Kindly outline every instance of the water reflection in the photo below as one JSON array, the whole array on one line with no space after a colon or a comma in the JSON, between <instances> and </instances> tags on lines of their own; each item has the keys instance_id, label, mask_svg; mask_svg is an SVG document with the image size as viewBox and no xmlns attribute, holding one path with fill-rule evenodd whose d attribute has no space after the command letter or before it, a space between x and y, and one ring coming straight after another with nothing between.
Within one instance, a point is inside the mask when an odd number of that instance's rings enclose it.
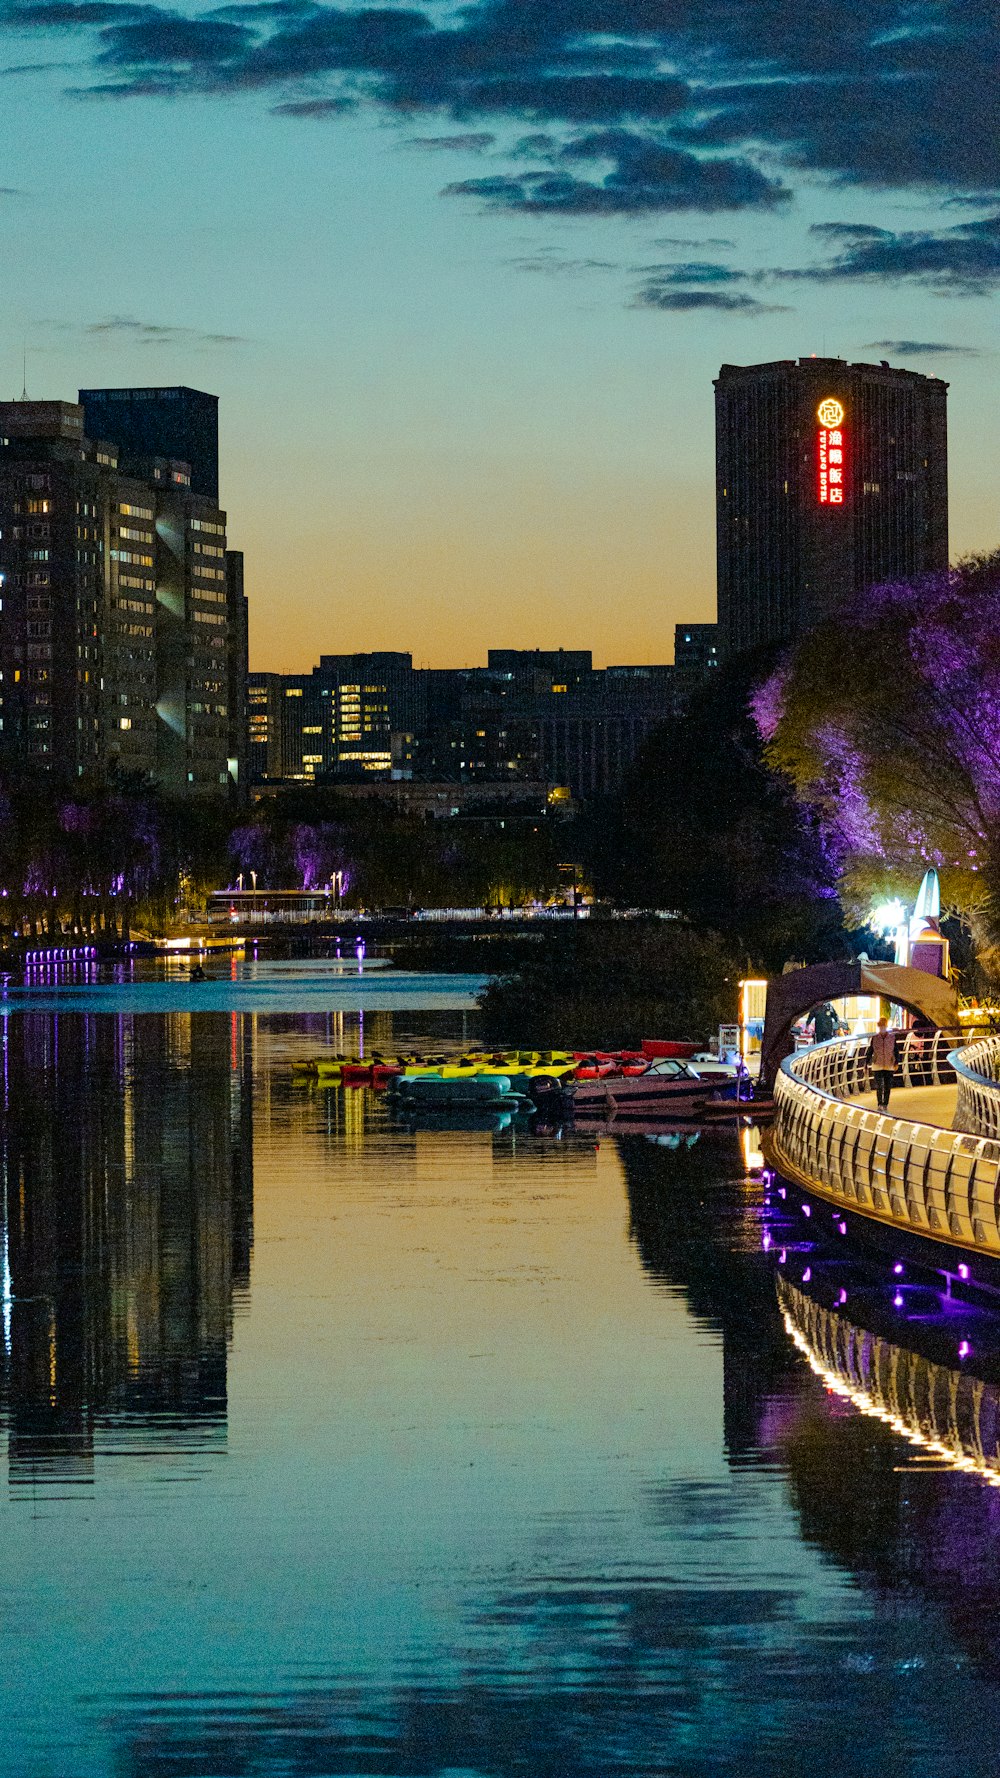
<instances>
[{"instance_id":1,"label":"water reflection","mask_svg":"<svg viewBox=\"0 0 1000 1778\"><path fill-rule=\"evenodd\" d=\"M0 1743L17 1778L255 1778L264 1774L390 1778L720 1778L756 1772L799 1778L834 1766L840 1778L987 1778L1000 1725L996 1491L910 1436L912 1423L997 1467L992 1397L908 1354L906 1317L881 1342L840 1309L832 1260L796 1252L780 1278L761 1238L788 1213L746 1169L735 1131L682 1142L558 1140L520 1129L407 1129L381 1097L294 1081L289 1064L324 1035L309 1017L12 1018L7 1025L3 1237L9 1276L0 1428L8 1429L11 1486L0 1497ZM388 1049L405 1035L385 1013L367 1019L366 1039ZM858 1412L859 1388L890 1415ZM802 1281L813 1258L824 1300ZM338 1047L360 1034L341 1022Z\"/></svg>"},{"instance_id":2,"label":"water reflection","mask_svg":"<svg viewBox=\"0 0 1000 1778\"><path fill-rule=\"evenodd\" d=\"M7 1425L11 1484L91 1481L95 1450L166 1442L175 1457L220 1447L226 1431L226 1368L234 1299L249 1287L253 1192L251 1063L242 1031L225 1016L177 1015L163 1020L36 1015L4 1022L4 1111L0 1141L0 1233L5 1269L4 1358L0 1404Z\"/></svg>"}]
</instances>

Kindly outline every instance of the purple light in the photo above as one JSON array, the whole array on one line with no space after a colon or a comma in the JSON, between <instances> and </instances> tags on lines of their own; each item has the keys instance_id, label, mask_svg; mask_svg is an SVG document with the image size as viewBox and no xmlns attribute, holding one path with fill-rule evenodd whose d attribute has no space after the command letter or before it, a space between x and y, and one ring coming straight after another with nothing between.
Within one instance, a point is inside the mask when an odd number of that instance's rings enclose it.
<instances>
[{"instance_id":1,"label":"purple light","mask_svg":"<svg viewBox=\"0 0 1000 1778\"><path fill-rule=\"evenodd\" d=\"M810 1282L811 1278L811 1268L807 1267L803 1273L803 1284Z\"/></svg>"},{"instance_id":2,"label":"purple light","mask_svg":"<svg viewBox=\"0 0 1000 1778\"><path fill-rule=\"evenodd\" d=\"M897 1308L902 1308L904 1300L901 1293L897 1292L893 1300L894 1306Z\"/></svg>"},{"instance_id":3,"label":"purple light","mask_svg":"<svg viewBox=\"0 0 1000 1778\"><path fill-rule=\"evenodd\" d=\"M969 1269L967 1265L963 1263L960 1263L958 1269L959 1276L964 1280L968 1280L969 1276Z\"/></svg>"},{"instance_id":4,"label":"purple light","mask_svg":"<svg viewBox=\"0 0 1000 1778\"><path fill-rule=\"evenodd\" d=\"M839 1224L839 1231L842 1235L846 1235L847 1231L847 1226L845 1222L841 1221Z\"/></svg>"},{"instance_id":5,"label":"purple light","mask_svg":"<svg viewBox=\"0 0 1000 1778\"><path fill-rule=\"evenodd\" d=\"M896 1262L894 1266L894 1273L898 1276L903 1274L904 1268L902 1262Z\"/></svg>"},{"instance_id":6,"label":"purple light","mask_svg":"<svg viewBox=\"0 0 1000 1778\"><path fill-rule=\"evenodd\" d=\"M779 1259L779 1264L785 1264L787 1257L787 1250L783 1248L780 1250Z\"/></svg>"},{"instance_id":7,"label":"purple light","mask_svg":"<svg viewBox=\"0 0 1000 1778\"><path fill-rule=\"evenodd\" d=\"M781 1186L778 1190L778 1195L784 1200L787 1196L787 1188Z\"/></svg>"},{"instance_id":8,"label":"purple light","mask_svg":"<svg viewBox=\"0 0 1000 1778\"><path fill-rule=\"evenodd\" d=\"M768 1252L771 1246L771 1236L769 1232L765 1231L762 1237L762 1243L761 1243L763 1251Z\"/></svg>"},{"instance_id":9,"label":"purple light","mask_svg":"<svg viewBox=\"0 0 1000 1778\"><path fill-rule=\"evenodd\" d=\"M838 1305L846 1304L847 1300L847 1290L842 1288L839 1293L838 1300Z\"/></svg>"},{"instance_id":10,"label":"purple light","mask_svg":"<svg viewBox=\"0 0 1000 1778\"><path fill-rule=\"evenodd\" d=\"M802 1212L804 1216L809 1217L811 1216L811 1206L804 1204L802 1207Z\"/></svg>"},{"instance_id":11,"label":"purple light","mask_svg":"<svg viewBox=\"0 0 1000 1778\"><path fill-rule=\"evenodd\" d=\"M963 1339L958 1348L958 1355L959 1359L964 1359L971 1355L971 1347L969 1341Z\"/></svg>"}]
</instances>

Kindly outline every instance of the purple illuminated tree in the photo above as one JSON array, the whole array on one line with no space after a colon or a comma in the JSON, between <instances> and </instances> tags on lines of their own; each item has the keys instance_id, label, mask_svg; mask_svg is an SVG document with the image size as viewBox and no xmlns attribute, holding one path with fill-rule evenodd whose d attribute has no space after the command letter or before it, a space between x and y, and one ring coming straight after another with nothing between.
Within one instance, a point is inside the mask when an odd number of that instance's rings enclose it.
<instances>
[{"instance_id":1,"label":"purple illuminated tree","mask_svg":"<svg viewBox=\"0 0 1000 1778\"><path fill-rule=\"evenodd\" d=\"M860 609L846 609L809 633L758 692L753 705L770 764L789 776L800 798L818 808L832 853L837 859L844 903L863 919L873 900L899 893L908 900L926 866L938 866L946 901L992 943L1000 936L1000 552L965 560L951 571L870 589Z\"/></svg>"}]
</instances>

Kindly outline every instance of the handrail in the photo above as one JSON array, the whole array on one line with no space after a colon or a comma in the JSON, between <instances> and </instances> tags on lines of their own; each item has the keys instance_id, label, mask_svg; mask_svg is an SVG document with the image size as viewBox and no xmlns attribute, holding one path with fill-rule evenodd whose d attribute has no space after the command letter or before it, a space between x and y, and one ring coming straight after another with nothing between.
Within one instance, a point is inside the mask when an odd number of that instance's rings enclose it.
<instances>
[{"instance_id":1,"label":"handrail","mask_svg":"<svg viewBox=\"0 0 1000 1778\"><path fill-rule=\"evenodd\" d=\"M1000 1254L1000 1140L925 1124L865 1107L843 1095L860 1080L862 1039L834 1040L784 1060L775 1085L775 1114L768 1140L776 1167L796 1182L852 1211L939 1241ZM924 1067L939 1082L955 1070L939 1060L940 1043L933 1043Z\"/></svg>"},{"instance_id":2,"label":"handrail","mask_svg":"<svg viewBox=\"0 0 1000 1778\"><path fill-rule=\"evenodd\" d=\"M956 1072L958 1087L955 1127L964 1131L1000 1139L1000 1036L988 1036L952 1052L949 1059Z\"/></svg>"}]
</instances>

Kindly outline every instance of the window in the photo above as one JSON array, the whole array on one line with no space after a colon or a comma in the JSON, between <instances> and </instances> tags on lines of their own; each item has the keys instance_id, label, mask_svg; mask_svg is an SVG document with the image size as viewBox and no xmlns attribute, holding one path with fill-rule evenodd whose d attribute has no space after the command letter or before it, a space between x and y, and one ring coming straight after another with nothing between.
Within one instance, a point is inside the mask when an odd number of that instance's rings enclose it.
<instances>
[{"instance_id":1,"label":"window","mask_svg":"<svg viewBox=\"0 0 1000 1778\"><path fill-rule=\"evenodd\" d=\"M119 726L120 730L131 730L132 726L132 719L127 717L123 717L119 719Z\"/></svg>"}]
</instances>

